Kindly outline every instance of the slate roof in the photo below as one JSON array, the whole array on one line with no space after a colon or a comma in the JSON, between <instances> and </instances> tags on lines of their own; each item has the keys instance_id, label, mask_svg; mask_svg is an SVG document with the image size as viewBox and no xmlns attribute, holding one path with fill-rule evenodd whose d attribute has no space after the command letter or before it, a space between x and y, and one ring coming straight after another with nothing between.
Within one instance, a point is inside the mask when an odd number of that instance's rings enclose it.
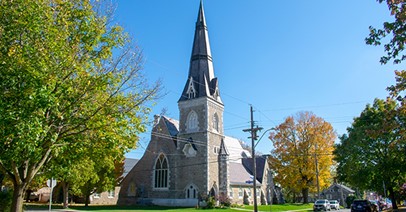
<instances>
[{"instance_id":1,"label":"slate roof","mask_svg":"<svg viewBox=\"0 0 406 212\"><path fill-rule=\"evenodd\" d=\"M257 180L262 183L263 179L263 176L266 163L266 158L262 156L256 156L256 170ZM242 163L249 173L253 175L253 158L243 158L242 161Z\"/></svg>"},{"instance_id":2,"label":"slate roof","mask_svg":"<svg viewBox=\"0 0 406 212\"><path fill-rule=\"evenodd\" d=\"M247 157L251 157L251 155L249 152L242 148L242 147L238 139L229 136L225 136L224 142L225 146L226 149L229 155L229 161L232 162L241 163L241 159Z\"/></svg>"},{"instance_id":3,"label":"slate roof","mask_svg":"<svg viewBox=\"0 0 406 212\"><path fill-rule=\"evenodd\" d=\"M204 12L203 4L200 1L200 5L196 25L191 57L189 69L188 78L179 101L185 101L189 99L188 94L188 89L190 84L191 84L190 80L193 80L192 83L197 92L194 98L205 97L209 97L215 99L220 103L222 99L215 97L215 93L218 88L218 81L214 74L214 70L211 53L210 45Z\"/></svg>"},{"instance_id":4,"label":"slate roof","mask_svg":"<svg viewBox=\"0 0 406 212\"><path fill-rule=\"evenodd\" d=\"M340 184L335 184L338 186L346 190L351 193L355 193L356 192L352 189L344 185Z\"/></svg>"},{"instance_id":5,"label":"slate roof","mask_svg":"<svg viewBox=\"0 0 406 212\"><path fill-rule=\"evenodd\" d=\"M125 157L124 164L124 171L122 176L124 179L131 170L137 163L139 161L138 159L126 158Z\"/></svg>"},{"instance_id":6,"label":"slate roof","mask_svg":"<svg viewBox=\"0 0 406 212\"><path fill-rule=\"evenodd\" d=\"M244 167L242 163L230 162L229 164L229 168L230 184L232 185L236 185L251 186L253 185L252 180L253 180L253 176L247 172L246 168ZM260 182L257 181L257 186L261 186Z\"/></svg>"},{"instance_id":7,"label":"slate roof","mask_svg":"<svg viewBox=\"0 0 406 212\"><path fill-rule=\"evenodd\" d=\"M176 136L179 132L179 121L176 120L165 116L160 116L163 118L164 118L165 123L169 132L171 136Z\"/></svg>"}]
</instances>

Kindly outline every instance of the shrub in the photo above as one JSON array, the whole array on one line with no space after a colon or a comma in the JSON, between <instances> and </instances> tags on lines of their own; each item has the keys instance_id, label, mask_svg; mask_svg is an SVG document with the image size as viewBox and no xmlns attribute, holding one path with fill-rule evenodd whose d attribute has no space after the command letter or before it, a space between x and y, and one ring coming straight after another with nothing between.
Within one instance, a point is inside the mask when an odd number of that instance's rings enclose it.
<instances>
[{"instance_id":1,"label":"shrub","mask_svg":"<svg viewBox=\"0 0 406 212\"><path fill-rule=\"evenodd\" d=\"M216 201L214 197L209 197L207 201L207 205L206 208L209 209L213 209L215 207L216 203Z\"/></svg>"},{"instance_id":2,"label":"shrub","mask_svg":"<svg viewBox=\"0 0 406 212\"><path fill-rule=\"evenodd\" d=\"M219 195L219 201L222 206L229 207L231 206L231 202L230 198L226 195L222 193L222 194Z\"/></svg>"}]
</instances>

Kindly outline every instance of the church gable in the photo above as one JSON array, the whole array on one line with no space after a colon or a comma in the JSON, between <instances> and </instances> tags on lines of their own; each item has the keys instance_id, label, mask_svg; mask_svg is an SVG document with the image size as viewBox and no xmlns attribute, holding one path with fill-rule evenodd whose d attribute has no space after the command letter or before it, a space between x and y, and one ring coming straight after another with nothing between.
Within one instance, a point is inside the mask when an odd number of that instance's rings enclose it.
<instances>
[{"instance_id":1,"label":"church gable","mask_svg":"<svg viewBox=\"0 0 406 212\"><path fill-rule=\"evenodd\" d=\"M164 142L168 140L172 140L176 148L177 146L177 136L179 132L179 123L178 121L164 116L156 115L155 116L154 125L152 130L151 137L151 143L152 141L156 142L160 142L158 141Z\"/></svg>"}]
</instances>

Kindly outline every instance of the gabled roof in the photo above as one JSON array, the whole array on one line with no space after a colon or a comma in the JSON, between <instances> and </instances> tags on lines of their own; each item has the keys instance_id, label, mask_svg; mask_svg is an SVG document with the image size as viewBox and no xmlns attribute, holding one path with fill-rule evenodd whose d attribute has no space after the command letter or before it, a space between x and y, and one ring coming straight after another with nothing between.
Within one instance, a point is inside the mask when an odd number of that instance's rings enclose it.
<instances>
[{"instance_id":1,"label":"gabled roof","mask_svg":"<svg viewBox=\"0 0 406 212\"><path fill-rule=\"evenodd\" d=\"M179 121L176 120L165 116L160 116L162 117L169 132L171 136L176 136L179 132Z\"/></svg>"},{"instance_id":2,"label":"gabled roof","mask_svg":"<svg viewBox=\"0 0 406 212\"><path fill-rule=\"evenodd\" d=\"M257 180L262 183L263 181L263 177L265 169L266 162L267 162L265 157L263 156L256 156L256 172ZM253 158L251 157L249 158L244 158L242 159L242 163L249 173L253 175Z\"/></svg>"},{"instance_id":3,"label":"gabled roof","mask_svg":"<svg viewBox=\"0 0 406 212\"><path fill-rule=\"evenodd\" d=\"M124 164L124 171L122 176L124 179L131 170L137 163L139 161L138 159L126 158L125 157Z\"/></svg>"},{"instance_id":4,"label":"gabled roof","mask_svg":"<svg viewBox=\"0 0 406 212\"><path fill-rule=\"evenodd\" d=\"M229 169L230 183L231 185L235 185L252 186L253 184L253 176L249 173L247 171L243 164L234 162L230 162L229 165ZM260 182L257 181L257 186L261 186Z\"/></svg>"},{"instance_id":5,"label":"gabled roof","mask_svg":"<svg viewBox=\"0 0 406 212\"><path fill-rule=\"evenodd\" d=\"M336 183L333 183L330 187L326 189L328 191L334 188L335 187L341 188L349 192L350 193L354 193L356 192L352 189L344 185Z\"/></svg>"}]
</instances>

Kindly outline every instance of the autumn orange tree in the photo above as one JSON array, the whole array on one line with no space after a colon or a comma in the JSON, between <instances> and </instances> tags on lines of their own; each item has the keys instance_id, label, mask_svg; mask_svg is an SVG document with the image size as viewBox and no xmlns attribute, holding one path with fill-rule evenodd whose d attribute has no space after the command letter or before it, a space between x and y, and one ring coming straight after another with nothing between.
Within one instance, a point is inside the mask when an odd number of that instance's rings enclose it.
<instances>
[{"instance_id":1,"label":"autumn orange tree","mask_svg":"<svg viewBox=\"0 0 406 212\"><path fill-rule=\"evenodd\" d=\"M333 165L332 154L336 135L331 124L318 117L311 112L299 112L294 116L290 116L271 133L269 138L273 143L274 148L271 152L270 165L275 171L275 182L280 183L282 187L287 188L297 193L301 192L303 196L303 202L308 203L309 192L317 192L317 179L316 168L318 173L319 188L325 188L329 185L331 177L331 166Z\"/></svg>"}]
</instances>

